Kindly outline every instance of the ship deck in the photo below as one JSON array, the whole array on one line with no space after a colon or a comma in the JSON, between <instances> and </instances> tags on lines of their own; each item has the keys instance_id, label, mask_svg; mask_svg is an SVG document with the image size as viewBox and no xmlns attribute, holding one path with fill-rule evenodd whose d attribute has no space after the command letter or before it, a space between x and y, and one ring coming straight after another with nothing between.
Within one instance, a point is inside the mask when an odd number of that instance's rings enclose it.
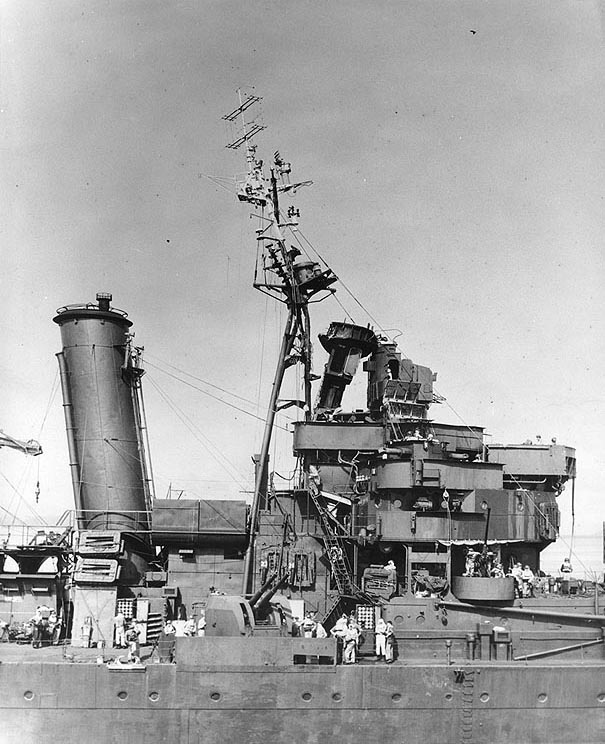
<instances>
[{"instance_id":1,"label":"ship deck","mask_svg":"<svg viewBox=\"0 0 605 744\"><path fill-rule=\"evenodd\" d=\"M128 664L126 650L114 648L110 649L84 648L76 646L52 646L36 649L28 644L0 643L0 664L79 664L98 665L101 657L103 666L121 660L125 671L136 666ZM566 666L566 662L560 659L521 661L490 660L453 658L449 664L442 659L398 658L388 665L372 656L361 656L354 665L337 665L344 668L361 667L414 667L471 666L475 667L504 665L511 666ZM141 647L140 658L142 666L152 665L156 666L161 663L154 653L154 645ZM333 672L335 666L311 663L292 665L292 668L304 672ZM597 658L585 658L580 661L581 666L604 666L605 660ZM234 670L234 666L215 664L214 669ZM247 671L254 671L254 666L244 665Z\"/></svg>"},{"instance_id":2,"label":"ship deck","mask_svg":"<svg viewBox=\"0 0 605 744\"><path fill-rule=\"evenodd\" d=\"M126 649L110 648L112 649L85 648L69 645L49 646L36 649L30 644L6 643L0 643L0 663L81 663L97 664L98 658L102 656L104 663L113 661L121 657L126 662L127 653ZM141 661L146 664L151 658L153 651L153 646L141 647Z\"/></svg>"}]
</instances>

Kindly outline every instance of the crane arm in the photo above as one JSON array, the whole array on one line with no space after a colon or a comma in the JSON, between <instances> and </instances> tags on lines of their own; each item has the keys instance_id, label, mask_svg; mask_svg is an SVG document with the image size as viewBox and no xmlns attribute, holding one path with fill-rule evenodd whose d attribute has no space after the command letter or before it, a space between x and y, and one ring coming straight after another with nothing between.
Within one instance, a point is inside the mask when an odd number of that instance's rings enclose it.
<instances>
[{"instance_id":1,"label":"crane arm","mask_svg":"<svg viewBox=\"0 0 605 744\"><path fill-rule=\"evenodd\" d=\"M38 442L32 439L27 441L21 441L14 438L0 430L0 447L8 447L22 451L25 454L36 456L42 454L42 447Z\"/></svg>"}]
</instances>

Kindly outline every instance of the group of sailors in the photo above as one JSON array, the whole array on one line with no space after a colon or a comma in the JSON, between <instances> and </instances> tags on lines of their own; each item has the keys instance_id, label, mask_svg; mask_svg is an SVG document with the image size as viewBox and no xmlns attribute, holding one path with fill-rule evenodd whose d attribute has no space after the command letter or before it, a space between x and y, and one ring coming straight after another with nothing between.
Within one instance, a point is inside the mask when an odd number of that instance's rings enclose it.
<instances>
[{"instance_id":1,"label":"group of sailors","mask_svg":"<svg viewBox=\"0 0 605 744\"><path fill-rule=\"evenodd\" d=\"M62 620L62 614L46 605L38 605L33 616L24 623L0 620L0 642L16 641L20 643L31 642L32 646L37 649L51 645L58 645L63 625Z\"/></svg>"},{"instance_id":2,"label":"group of sailors","mask_svg":"<svg viewBox=\"0 0 605 744\"><path fill-rule=\"evenodd\" d=\"M127 619L120 608L113 619L114 631L114 647L122 649L128 649L128 661L136 662L140 661L140 637L142 633L142 626L133 618ZM206 625L206 618L204 608L198 614L197 619L193 616L185 621L174 621L168 618L164 623L162 629L164 636L168 638L178 636L201 637L205 635Z\"/></svg>"},{"instance_id":3,"label":"group of sailors","mask_svg":"<svg viewBox=\"0 0 605 744\"><path fill-rule=\"evenodd\" d=\"M536 577L529 565L523 565L519 562L513 563L506 574L501 562L498 562L494 553L488 549L487 545L484 545L482 551L476 551L471 548L467 550L464 576L481 577L504 578L511 575L515 582L515 596L525 598L534 596L536 581Z\"/></svg>"},{"instance_id":4,"label":"group of sailors","mask_svg":"<svg viewBox=\"0 0 605 744\"><path fill-rule=\"evenodd\" d=\"M361 628L353 612L349 615L343 613L330 632L332 637L336 638L342 649L342 662L345 664L354 664L357 660L357 656L361 635Z\"/></svg>"},{"instance_id":5,"label":"group of sailors","mask_svg":"<svg viewBox=\"0 0 605 744\"><path fill-rule=\"evenodd\" d=\"M39 605L34 614L29 621L32 631L32 644L33 648L40 648L44 645L54 644L58 642L61 625L59 618L55 610L45 605Z\"/></svg>"},{"instance_id":6,"label":"group of sailors","mask_svg":"<svg viewBox=\"0 0 605 744\"><path fill-rule=\"evenodd\" d=\"M329 633L337 639L342 649L342 662L347 665L356 663L360 644L362 637L362 629L354 614L343 613ZM395 637L392 621L386 621L381 617L376 621L375 634L375 646L376 658L392 664L395 657Z\"/></svg>"},{"instance_id":7,"label":"group of sailors","mask_svg":"<svg viewBox=\"0 0 605 744\"><path fill-rule=\"evenodd\" d=\"M205 635L206 623L205 609L198 610L198 617L192 616L188 618L190 619L174 621L168 618L164 623L162 631L165 636L171 636L182 635L192 637L198 636L201 637ZM123 612L119 609L113 620L114 628L114 646L118 648L125 648L129 647L129 632L132 637L132 629L140 635L141 630L134 619L127 620Z\"/></svg>"},{"instance_id":8,"label":"group of sailors","mask_svg":"<svg viewBox=\"0 0 605 744\"><path fill-rule=\"evenodd\" d=\"M471 548L468 548L465 561L465 571L464 576L475 577L485 577L504 578L505 574L502 564L496 561L496 555L484 545L481 551L477 551Z\"/></svg>"},{"instance_id":9,"label":"group of sailors","mask_svg":"<svg viewBox=\"0 0 605 744\"><path fill-rule=\"evenodd\" d=\"M22 628L17 636L15 633L15 627L9 623L0 619L0 642L7 642L15 638L23 641L31 639L32 646L37 649L43 646L56 645L59 641L62 624L61 620L56 611L45 605L38 605L34 614Z\"/></svg>"},{"instance_id":10,"label":"group of sailors","mask_svg":"<svg viewBox=\"0 0 605 744\"><path fill-rule=\"evenodd\" d=\"M516 562L509 571L509 575L513 577L515 581L515 596L525 598L535 596L535 591L536 577L529 565L522 566L521 562Z\"/></svg>"},{"instance_id":11,"label":"group of sailors","mask_svg":"<svg viewBox=\"0 0 605 744\"><path fill-rule=\"evenodd\" d=\"M165 636L173 636L182 635L188 637L201 637L205 636L206 626L206 621L205 610L201 609L197 621L195 616L190 617L184 621L177 621L178 628L175 622L169 619L164 623L163 632Z\"/></svg>"},{"instance_id":12,"label":"group of sailors","mask_svg":"<svg viewBox=\"0 0 605 744\"><path fill-rule=\"evenodd\" d=\"M128 649L128 653L127 657L129 662L136 662L140 661L140 638L142 631L140 624L133 619L127 619L122 611L118 610L113 620L114 628L114 646L121 649Z\"/></svg>"},{"instance_id":13,"label":"group of sailors","mask_svg":"<svg viewBox=\"0 0 605 744\"><path fill-rule=\"evenodd\" d=\"M327 632L321 623L316 619L317 613L315 612L306 612L304 619L294 618L293 627L293 635L308 638L318 638L322 639L327 638Z\"/></svg>"},{"instance_id":14,"label":"group of sailors","mask_svg":"<svg viewBox=\"0 0 605 744\"><path fill-rule=\"evenodd\" d=\"M524 565L520 562L513 562L506 573L501 563L496 561L496 555L484 545L482 551L476 551L471 548L467 549L464 576L503 578L509 576L513 578L515 583L515 596L519 598L534 597L541 586L541 591L556 592L559 587L562 594L569 594L569 585L573 571L569 557L564 558L560 571L561 576L558 580L551 576L546 576L542 573L538 577L528 564Z\"/></svg>"},{"instance_id":15,"label":"group of sailors","mask_svg":"<svg viewBox=\"0 0 605 744\"><path fill-rule=\"evenodd\" d=\"M378 660L384 660L388 665L394 661L396 643L392 621L386 621L380 616L376 622L375 633L375 646L376 656Z\"/></svg>"}]
</instances>

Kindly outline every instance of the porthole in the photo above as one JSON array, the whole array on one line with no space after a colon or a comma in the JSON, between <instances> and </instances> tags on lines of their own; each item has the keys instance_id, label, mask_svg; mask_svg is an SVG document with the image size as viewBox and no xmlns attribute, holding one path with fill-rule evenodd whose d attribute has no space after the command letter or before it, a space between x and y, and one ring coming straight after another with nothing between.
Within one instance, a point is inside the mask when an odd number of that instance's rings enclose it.
<instances>
[{"instance_id":1,"label":"porthole","mask_svg":"<svg viewBox=\"0 0 605 744\"><path fill-rule=\"evenodd\" d=\"M119 692L118 691L117 697L121 700L125 700L128 698L128 694L127 691L123 691L123 690Z\"/></svg>"},{"instance_id":2,"label":"porthole","mask_svg":"<svg viewBox=\"0 0 605 744\"><path fill-rule=\"evenodd\" d=\"M220 700L221 699L221 695L220 693L215 691L210 694L210 698L215 702Z\"/></svg>"},{"instance_id":3,"label":"porthole","mask_svg":"<svg viewBox=\"0 0 605 744\"><path fill-rule=\"evenodd\" d=\"M342 695L340 694L342 693L336 692L332 694L332 700L336 702L340 702L342 699Z\"/></svg>"},{"instance_id":4,"label":"porthole","mask_svg":"<svg viewBox=\"0 0 605 744\"><path fill-rule=\"evenodd\" d=\"M453 694L451 693L446 693L445 696L445 700L447 701L451 701L453 698Z\"/></svg>"},{"instance_id":5,"label":"porthole","mask_svg":"<svg viewBox=\"0 0 605 744\"><path fill-rule=\"evenodd\" d=\"M154 692L149 693L149 700L153 702L157 702L159 698L159 693L154 691Z\"/></svg>"},{"instance_id":6,"label":"porthole","mask_svg":"<svg viewBox=\"0 0 605 744\"><path fill-rule=\"evenodd\" d=\"M391 698L393 702L397 702L401 701L402 697L403 696L399 693L394 693L391 697Z\"/></svg>"},{"instance_id":7,"label":"porthole","mask_svg":"<svg viewBox=\"0 0 605 744\"><path fill-rule=\"evenodd\" d=\"M540 703L544 703L546 702L548 698L547 694L543 693L540 693L537 698Z\"/></svg>"},{"instance_id":8,"label":"porthole","mask_svg":"<svg viewBox=\"0 0 605 744\"><path fill-rule=\"evenodd\" d=\"M485 703L486 702L488 702L490 698L489 694L487 692L483 692L480 696L480 700Z\"/></svg>"},{"instance_id":9,"label":"porthole","mask_svg":"<svg viewBox=\"0 0 605 744\"><path fill-rule=\"evenodd\" d=\"M601 703L605 703L605 692L601 692L597 697L597 700Z\"/></svg>"},{"instance_id":10,"label":"porthole","mask_svg":"<svg viewBox=\"0 0 605 744\"><path fill-rule=\"evenodd\" d=\"M312 699L312 694L309 692L304 692L302 695L302 699L308 702L309 701Z\"/></svg>"},{"instance_id":11,"label":"porthole","mask_svg":"<svg viewBox=\"0 0 605 744\"><path fill-rule=\"evenodd\" d=\"M34 697L34 693L31 691L29 690L25 692L23 696L25 700L32 700Z\"/></svg>"}]
</instances>

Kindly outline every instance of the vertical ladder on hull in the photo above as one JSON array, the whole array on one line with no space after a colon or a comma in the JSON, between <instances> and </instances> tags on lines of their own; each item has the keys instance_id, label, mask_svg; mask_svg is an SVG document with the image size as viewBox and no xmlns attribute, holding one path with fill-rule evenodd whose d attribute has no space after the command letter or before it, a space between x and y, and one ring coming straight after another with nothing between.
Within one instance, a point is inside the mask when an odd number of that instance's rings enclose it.
<instances>
[{"instance_id":1,"label":"vertical ladder on hull","mask_svg":"<svg viewBox=\"0 0 605 744\"><path fill-rule=\"evenodd\" d=\"M474 670L465 670L462 685L462 699L460 729L460 740L461 744L472 744L473 736L473 714L474 692Z\"/></svg>"},{"instance_id":2,"label":"vertical ladder on hull","mask_svg":"<svg viewBox=\"0 0 605 744\"><path fill-rule=\"evenodd\" d=\"M365 598L363 594L353 581L351 577L351 572L341 541L334 531L325 508L321 504L318 499L319 491L317 485L309 479L308 491L318 512L323 533L324 542L333 575L340 595L354 597Z\"/></svg>"}]
</instances>

